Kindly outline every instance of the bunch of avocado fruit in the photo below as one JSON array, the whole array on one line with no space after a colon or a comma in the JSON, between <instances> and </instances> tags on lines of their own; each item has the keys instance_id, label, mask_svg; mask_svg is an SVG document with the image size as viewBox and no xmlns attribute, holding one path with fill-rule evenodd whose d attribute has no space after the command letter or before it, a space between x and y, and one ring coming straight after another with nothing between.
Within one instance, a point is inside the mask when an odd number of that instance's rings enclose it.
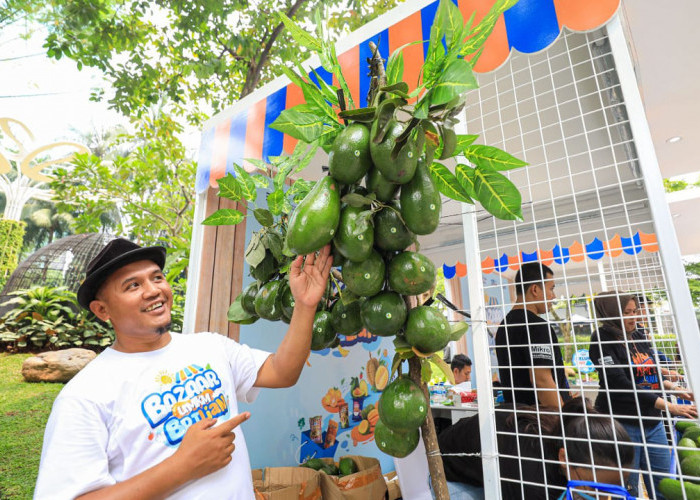
<instances>
[{"instance_id":1,"label":"bunch of avocado fruit","mask_svg":"<svg viewBox=\"0 0 700 500\"><path fill-rule=\"evenodd\" d=\"M678 456L683 479L683 484L680 480L669 478L665 478L660 481L659 486L660 492L669 500L700 500L700 464L700 425L697 421L679 420L675 425L677 431L682 433L682 437L678 442Z\"/></svg>"},{"instance_id":2,"label":"bunch of avocado fruit","mask_svg":"<svg viewBox=\"0 0 700 500\"><path fill-rule=\"evenodd\" d=\"M305 461L301 466L313 469L314 470L321 471L329 475L343 477L358 472L359 469L353 459L349 457L342 457L338 463L338 465L330 461L324 461L323 459L311 458Z\"/></svg>"}]
</instances>

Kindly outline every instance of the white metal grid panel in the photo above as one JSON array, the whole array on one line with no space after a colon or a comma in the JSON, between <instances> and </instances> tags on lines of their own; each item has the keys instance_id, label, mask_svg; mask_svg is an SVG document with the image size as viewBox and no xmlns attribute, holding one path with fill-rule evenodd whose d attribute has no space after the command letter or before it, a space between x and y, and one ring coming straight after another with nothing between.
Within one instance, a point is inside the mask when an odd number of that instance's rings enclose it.
<instances>
[{"instance_id":1,"label":"white metal grid panel","mask_svg":"<svg viewBox=\"0 0 700 500\"><path fill-rule=\"evenodd\" d=\"M607 252L600 261L585 256L585 244L596 238L607 243L618 235L626 239L639 231L656 234L657 230L635 145L610 42L605 29L583 34L566 32L546 51L534 55L513 54L506 65L492 73L478 76L480 86L466 110L468 132L480 134L480 142L495 145L528 162L528 167L505 173L523 194L523 221L501 221L477 207L478 252L467 266L489 257L512 256L581 243L580 254L572 253L566 265L553 264L558 309L548 315L559 336L559 346L570 362L570 354L588 346L590 335L597 330L599 318L593 306L593 297L609 290L644 295L651 304L646 313L634 312L637 322L645 325L653 351L652 364L680 374L660 378L658 391L666 402L676 402L671 390L685 383L687 371L676 339L677 325L669 303L669 287L660 253L642 251L631 256L625 252ZM557 498L563 490L549 481L561 471L571 479L576 476L548 451L548 440L561 438L539 432L535 439L540 441L540 458L553 472L535 483L550 486L546 498ZM635 472L634 466L620 467L620 454L615 459L596 463L595 476L600 481L608 469L622 484L624 471ZM669 440L666 444L645 443L639 448L648 465L651 452L660 451L677 463L678 458ZM513 304L505 290L493 290L504 299L496 307L472 301L473 319L479 322L478 308L484 305L486 318L490 306L502 309L498 313L505 315ZM572 390L582 392L594 403L597 390L579 373L574 374ZM616 391L626 396L633 395L638 411L630 426L645 429L637 396L644 388L635 384L632 389ZM517 439L513 459L527 454L517 437L522 437L517 423L512 430L498 431L499 442L509 434ZM594 459L605 443L594 437L586 423L586 435L577 439L588 443ZM559 412L550 412L537 403L533 411L538 420L547 421L547 414L555 415L563 428L566 418ZM520 463L519 487L523 498L527 497L526 487L534 481ZM619 366L633 380L638 380L636 368L627 362ZM675 417L666 412L656 419L669 430ZM639 343L625 336L621 343L628 352L634 352ZM484 480L494 477L486 468L498 466L484 456ZM481 425L482 446L490 447L489 429ZM491 386L479 378L479 396L490 393ZM476 357L477 373L488 373L488 368L480 370L478 364L488 363L487 357ZM612 320L621 323L625 318L624 303ZM604 396L611 406L616 390L610 388ZM641 472L654 473L649 467L640 466ZM668 470L654 475L667 477L672 470ZM598 371L606 368L593 359ZM669 358L663 366L659 354ZM457 222L446 215L446 223ZM488 499L496 492L486 491Z\"/></svg>"}]
</instances>

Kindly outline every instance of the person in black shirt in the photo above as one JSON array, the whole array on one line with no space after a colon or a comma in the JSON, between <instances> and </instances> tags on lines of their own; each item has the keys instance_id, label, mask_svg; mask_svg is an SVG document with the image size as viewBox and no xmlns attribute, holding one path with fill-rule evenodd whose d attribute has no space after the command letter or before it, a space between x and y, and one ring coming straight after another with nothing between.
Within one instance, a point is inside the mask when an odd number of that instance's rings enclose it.
<instances>
[{"instance_id":1,"label":"person in black shirt","mask_svg":"<svg viewBox=\"0 0 700 500\"><path fill-rule=\"evenodd\" d=\"M692 395L685 392L671 381L661 379L651 346L647 339L639 339L637 332L638 306L635 296L609 292L598 295L594 300L596 315L601 324L597 332L592 335L590 345L590 358L598 370L600 388L595 405L599 411L612 414L625 428L633 441L643 444L651 444L659 446L636 447L634 469L654 472L653 482L644 474L645 486L652 498L664 498L658 491L658 483L670 471L670 455L661 410L667 410L673 415L697 419L696 405L671 404L664 399L661 386L685 399L692 399ZM630 477L628 489L633 496L638 494L638 473L632 473Z\"/></svg>"},{"instance_id":2,"label":"person in black shirt","mask_svg":"<svg viewBox=\"0 0 700 500\"><path fill-rule=\"evenodd\" d=\"M554 500L559 498L570 479L620 485L624 483L627 475L621 468L630 468L635 453L631 446L618 446L614 443L627 443L631 441L623 427L608 416L600 415L581 398L575 398L564 404L561 415L550 413L537 413L534 406L504 404L496 409L496 424L502 499ZM452 456L448 454L462 453L478 455L481 451L479 420L476 415L461 420L441 433L438 440L446 477L451 491L459 491L460 484L471 495L466 498L478 498L483 486L483 470L480 456Z\"/></svg>"},{"instance_id":3,"label":"person in black shirt","mask_svg":"<svg viewBox=\"0 0 700 500\"><path fill-rule=\"evenodd\" d=\"M516 295L516 302L499 327L496 336L496 351L498 362L499 376L505 402L533 405L537 404L557 408L570 398L569 386L557 337L547 321L540 316L548 312L549 304L554 298L554 288L553 271L548 267L540 263L527 263L522 266L515 277Z\"/></svg>"}]
</instances>

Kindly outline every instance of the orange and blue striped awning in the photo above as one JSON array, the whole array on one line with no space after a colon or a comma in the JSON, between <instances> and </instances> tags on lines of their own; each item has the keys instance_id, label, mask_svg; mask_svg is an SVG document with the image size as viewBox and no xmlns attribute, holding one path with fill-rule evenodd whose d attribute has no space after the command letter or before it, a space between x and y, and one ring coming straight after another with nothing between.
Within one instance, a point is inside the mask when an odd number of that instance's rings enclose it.
<instances>
[{"instance_id":1,"label":"orange and blue striped awning","mask_svg":"<svg viewBox=\"0 0 700 500\"><path fill-rule=\"evenodd\" d=\"M269 127L283 110L304 102L301 89L292 83L272 92L247 107L243 106L229 118L217 122L216 117L210 122L215 124L202 132L196 181L196 192L202 192L209 186L216 187L216 180L230 173L234 174L233 164L243 164L244 158L265 159L293 151L297 140ZM481 73L492 71L504 63L513 49L526 53L534 53L545 49L556 40L564 26L573 31L589 31L604 25L617 11L620 0L521 0L501 16L488 40L474 70ZM379 30L369 38L339 55L339 61L355 103L361 107L365 106L369 83L366 67L366 58L371 56L368 42L375 41L383 58L387 59L391 52L407 43L422 40L427 41L404 49L404 78L409 84L417 81L428 43L430 31L438 6L437 0L392 25ZM476 23L486 14L493 4L494 0L454 0L467 20L476 11ZM317 73L329 84L333 83L332 75L318 67ZM407 9L405 4L396 9Z\"/></svg>"}]
</instances>

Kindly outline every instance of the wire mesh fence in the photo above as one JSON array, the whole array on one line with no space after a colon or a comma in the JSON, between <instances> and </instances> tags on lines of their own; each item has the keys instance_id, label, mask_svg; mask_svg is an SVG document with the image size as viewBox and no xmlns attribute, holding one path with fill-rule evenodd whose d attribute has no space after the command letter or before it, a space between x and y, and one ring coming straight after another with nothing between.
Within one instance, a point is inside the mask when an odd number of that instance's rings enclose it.
<instances>
[{"instance_id":1,"label":"wire mesh fence","mask_svg":"<svg viewBox=\"0 0 700 500\"><path fill-rule=\"evenodd\" d=\"M494 337L495 360L475 358L478 374L495 372L494 395L500 399L493 414L462 420L440 439L449 480L479 487L487 484L488 467L498 467L500 492L484 491L485 498L570 498L600 495L604 498L663 498L658 482L680 474L679 435L675 428L676 421L697 418L688 379L688 363L678 342L679 328L671 306L669 280L683 277L667 277L655 235L658 229L640 163L607 29L585 33L565 32L547 51L529 55L514 53L498 71L478 76L480 88L466 111L468 131L528 162L528 167L504 173L519 187L523 196L523 221L503 221L477 208L478 256L484 273L498 273L506 279L484 284L484 293L499 300L485 301L483 318L505 318ZM484 471L464 472L478 467L471 457L483 450L470 444L470 436L490 430L495 430L497 465L482 455L479 459ZM492 396L479 392L479 400Z\"/></svg>"}]
</instances>

